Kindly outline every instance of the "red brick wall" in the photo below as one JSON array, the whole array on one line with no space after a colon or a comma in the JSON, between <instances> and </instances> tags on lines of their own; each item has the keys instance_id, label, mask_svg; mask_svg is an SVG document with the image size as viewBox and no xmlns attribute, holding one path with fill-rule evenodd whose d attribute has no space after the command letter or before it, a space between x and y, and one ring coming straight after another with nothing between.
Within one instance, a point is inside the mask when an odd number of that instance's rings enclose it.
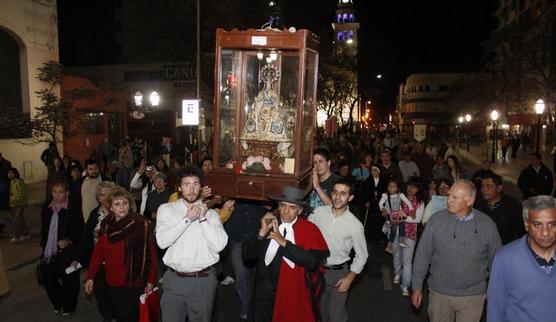
<instances>
[{"instance_id":1,"label":"red brick wall","mask_svg":"<svg viewBox=\"0 0 556 322\"><path fill-rule=\"evenodd\" d=\"M86 78L82 77L64 74L62 77L61 88L62 98L67 91L77 88L84 88L96 90L95 96L89 99L82 99L74 102L74 111L70 117L70 125L71 135L65 135L63 140L64 148L64 154L68 155L72 158L82 161L90 157L91 153L99 146L105 136L109 136L108 119L110 113L122 113L127 116L127 102L126 93L122 91L107 89L99 89L96 85ZM100 113L104 113L104 135L86 135L83 127L84 111ZM108 106L104 103L109 98L114 102ZM127 124L124 124L124 137L127 133ZM127 123L127 118L124 116L124 122Z\"/></svg>"}]
</instances>

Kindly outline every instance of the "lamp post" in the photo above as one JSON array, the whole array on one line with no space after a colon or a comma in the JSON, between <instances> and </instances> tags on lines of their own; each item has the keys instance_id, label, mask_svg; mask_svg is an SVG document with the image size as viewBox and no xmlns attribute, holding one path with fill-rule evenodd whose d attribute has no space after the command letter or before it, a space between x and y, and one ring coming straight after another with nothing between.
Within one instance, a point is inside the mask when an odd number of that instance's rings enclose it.
<instances>
[{"instance_id":1,"label":"lamp post","mask_svg":"<svg viewBox=\"0 0 556 322\"><path fill-rule=\"evenodd\" d=\"M536 149L536 153L539 154L540 152L540 142L541 122L541 117L543 113L545 108L545 104L543 100L541 99L540 99L536 101L535 107L535 111L537 115L537 128Z\"/></svg>"},{"instance_id":2,"label":"lamp post","mask_svg":"<svg viewBox=\"0 0 556 322\"><path fill-rule=\"evenodd\" d=\"M458 146L462 145L461 144L461 133L464 120L464 118L463 116L459 116L458 119L459 126L455 126L457 127L457 136Z\"/></svg>"},{"instance_id":3,"label":"lamp post","mask_svg":"<svg viewBox=\"0 0 556 322\"><path fill-rule=\"evenodd\" d=\"M492 136L492 142L493 142L492 146L491 163L495 164L496 160L496 142L497 134L496 136L497 126L497 122L499 115L497 111L493 110L490 115L491 119L493 123Z\"/></svg>"},{"instance_id":4,"label":"lamp post","mask_svg":"<svg viewBox=\"0 0 556 322\"><path fill-rule=\"evenodd\" d=\"M470 122L472 118L470 114L466 114L465 119L467 126L467 150L469 153L470 149Z\"/></svg>"},{"instance_id":5,"label":"lamp post","mask_svg":"<svg viewBox=\"0 0 556 322\"><path fill-rule=\"evenodd\" d=\"M151 108L154 107L158 107L160 103L160 95L156 91L152 91L149 96L148 104L144 102L144 94L140 91L136 91L133 97L135 108L135 112L134 110L133 116L138 119L142 119L146 114L152 111ZM153 146L154 135L153 137L154 120L151 120L149 130L148 137L145 141L152 146Z\"/></svg>"}]
</instances>

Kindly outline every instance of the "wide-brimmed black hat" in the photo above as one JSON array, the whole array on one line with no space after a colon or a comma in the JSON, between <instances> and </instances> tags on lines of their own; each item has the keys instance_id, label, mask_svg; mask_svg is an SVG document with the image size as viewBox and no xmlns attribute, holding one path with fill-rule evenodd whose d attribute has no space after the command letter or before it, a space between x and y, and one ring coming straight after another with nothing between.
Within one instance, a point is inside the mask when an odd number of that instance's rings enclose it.
<instances>
[{"instance_id":1,"label":"wide-brimmed black hat","mask_svg":"<svg viewBox=\"0 0 556 322\"><path fill-rule=\"evenodd\" d=\"M280 196L274 195L269 195L268 197L273 200L287 202L299 205L304 207L308 206L304 199L304 191L298 188L289 186L285 186L283 189L282 193Z\"/></svg>"}]
</instances>

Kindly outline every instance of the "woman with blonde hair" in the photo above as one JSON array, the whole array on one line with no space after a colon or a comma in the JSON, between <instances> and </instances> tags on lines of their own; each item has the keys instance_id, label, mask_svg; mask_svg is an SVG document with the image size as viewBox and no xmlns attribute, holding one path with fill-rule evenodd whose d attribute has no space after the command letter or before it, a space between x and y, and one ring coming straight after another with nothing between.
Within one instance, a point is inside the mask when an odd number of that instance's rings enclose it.
<instances>
[{"instance_id":1,"label":"woman with blonde hair","mask_svg":"<svg viewBox=\"0 0 556 322\"><path fill-rule=\"evenodd\" d=\"M104 262L106 283L109 287L108 291L111 305L115 318L119 321L139 321L139 296L144 292L150 292L154 287L157 271L156 249L149 221L141 215L133 211L131 207L134 203L131 193L120 187L115 187L110 190L108 201L110 207L110 216L102 221L98 241L96 245L90 262L85 285L86 294L92 294L94 288L95 278Z\"/></svg>"}]
</instances>

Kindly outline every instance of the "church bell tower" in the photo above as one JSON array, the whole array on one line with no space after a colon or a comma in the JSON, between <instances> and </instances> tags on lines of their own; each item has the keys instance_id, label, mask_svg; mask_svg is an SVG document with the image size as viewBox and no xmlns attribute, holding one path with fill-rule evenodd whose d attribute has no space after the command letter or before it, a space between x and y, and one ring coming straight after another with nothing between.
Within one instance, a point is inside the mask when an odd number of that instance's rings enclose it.
<instances>
[{"instance_id":1,"label":"church bell tower","mask_svg":"<svg viewBox=\"0 0 556 322\"><path fill-rule=\"evenodd\" d=\"M353 57L357 56L358 40L357 33L359 28L359 24L356 20L355 13L352 0L338 0L338 3L336 13L335 22L332 23L332 27L335 33L335 47L337 51L340 51Z\"/></svg>"}]
</instances>

